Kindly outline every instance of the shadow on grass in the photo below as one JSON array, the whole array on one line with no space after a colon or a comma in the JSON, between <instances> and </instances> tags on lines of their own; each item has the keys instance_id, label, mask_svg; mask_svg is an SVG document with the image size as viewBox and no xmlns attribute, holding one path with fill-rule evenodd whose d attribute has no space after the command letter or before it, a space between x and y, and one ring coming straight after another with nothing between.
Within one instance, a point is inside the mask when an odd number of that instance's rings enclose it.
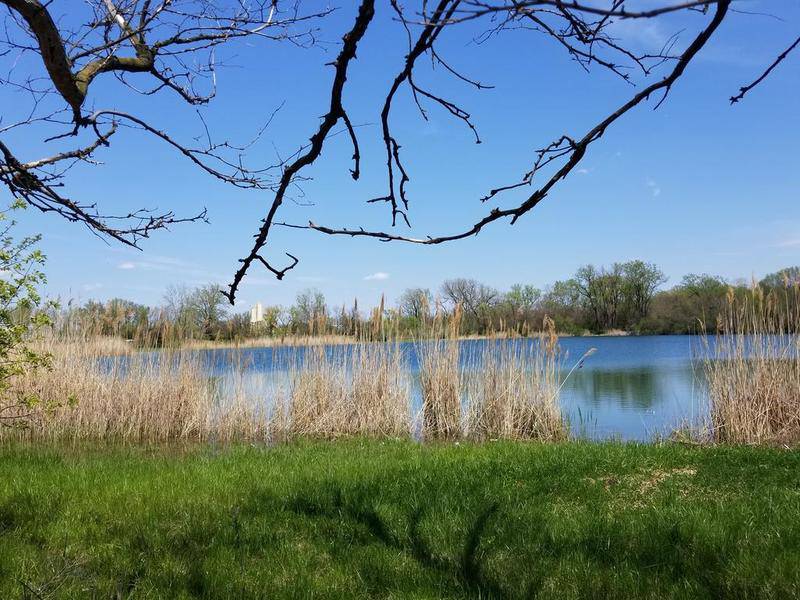
<instances>
[{"instance_id":1,"label":"shadow on grass","mask_svg":"<svg viewBox=\"0 0 800 600\"><path fill-rule=\"evenodd\" d=\"M263 586L274 586L276 597L290 597L308 581L319 589L344 581L354 587L351 597L392 594L422 597L479 598L556 597L567 589L579 597L698 597L721 598L758 597L796 597L798 580L789 559L796 555L800 530L785 530L785 534L764 541L754 540L748 523L734 519L735 513L686 518L656 510L605 512L600 507L587 518L562 523L570 514L560 510L554 518L548 503L560 501L559 497L528 496L502 505L460 490L452 497L419 487L393 490L385 478L344 483L333 481L307 481L284 496L266 488L248 489L233 507L228 503L216 504L210 513L176 511L135 525L121 519L102 531L118 546L119 559L67 568L71 555L43 561L20 582L25 597L61 597L62 589L97 589L97 596L108 597L109 579L116 597L125 598L152 588L163 597L173 597L180 592L189 597L264 597ZM26 496L0 504L0 541L23 532L32 543L43 543L50 515L29 514ZM719 531L719 519L727 519L725 529ZM166 573L163 565L179 565Z\"/></svg>"},{"instance_id":2,"label":"shadow on grass","mask_svg":"<svg viewBox=\"0 0 800 600\"><path fill-rule=\"evenodd\" d=\"M573 570L575 581L562 581L597 597L622 594L639 597L663 591L667 596L685 588L706 597L733 598L753 592L759 587L753 582L732 580L730 568L735 561L736 548L727 541L717 540L692 525L654 519L649 526L621 527L619 521L599 515L593 524L572 539L557 536L546 525L538 526L535 510L523 532L499 518L500 504L492 503L477 511L465 531L461 546L448 556L432 551L431 543L436 541L422 531L426 507L405 508L391 522L380 514L374 499L380 496L370 486L345 490L331 483L293 497L283 508L306 518L328 519L329 523L359 526L362 533L354 541L364 545L376 543L411 557L451 595L486 598L537 597L548 584L558 584L560 566ZM512 573L488 568L490 550L484 540L490 527L504 547L516 547L519 551L517 566Z\"/></svg>"},{"instance_id":3,"label":"shadow on grass","mask_svg":"<svg viewBox=\"0 0 800 600\"><path fill-rule=\"evenodd\" d=\"M473 597L502 599L508 597L501 587L486 576L480 558L481 540L493 515L498 512L498 503L492 503L481 510L468 528L464 544L456 559L437 555L430 548L421 531L421 526L425 513L423 508L412 509L405 515L405 523L408 534L404 536L394 533L374 507L363 499L346 501L340 488L333 488L330 492L327 502L323 503L299 496L288 504L291 511L309 517L324 517L332 519L346 519L365 528L370 536L366 543L377 542L392 550L408 554L423 568L435 575L456 594L467 592Z\"/></svg>"}]
</instances>

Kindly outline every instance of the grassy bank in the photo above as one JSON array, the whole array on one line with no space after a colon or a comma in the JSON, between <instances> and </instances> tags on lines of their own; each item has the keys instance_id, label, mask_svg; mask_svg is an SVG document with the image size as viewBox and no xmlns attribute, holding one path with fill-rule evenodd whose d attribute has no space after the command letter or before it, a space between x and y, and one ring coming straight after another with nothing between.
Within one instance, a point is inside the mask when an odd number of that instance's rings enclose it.
<instances>
[{"instance_id":1,"label":"grassy bank","mask_svg":"<svg viewBox=\"0 0 800 600\"><path fill-rule=\"evenodd\" d=\"M176 449L155 448L55 449L5 445L0 451L0 598L42 598L129 597L144 598L390 597L407 598L462 597L680 597L800 597L800 453L768 449L563 443L555 444L416 445L410 442L342 441L285 445L270 449L253 447Z\"/></svg>"}]
</instances>

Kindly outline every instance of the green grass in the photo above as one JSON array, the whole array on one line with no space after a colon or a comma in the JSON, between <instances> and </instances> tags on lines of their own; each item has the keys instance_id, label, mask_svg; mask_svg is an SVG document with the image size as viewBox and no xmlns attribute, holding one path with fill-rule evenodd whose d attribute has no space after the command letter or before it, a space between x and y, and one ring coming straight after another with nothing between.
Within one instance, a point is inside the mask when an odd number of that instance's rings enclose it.
<instances>
[{"instance_id":1,"label":"green grass","mask_svg":"<svg viewBox=\"0 0 800 600\"><path fill-rule=\"evenodd\" d=\"M800 453L765 449L569 443L555 445L492 443L481 446L422 446L409 442L349 441L252 448L174 450L149 448L38 449L17 446L0 449L0 598L182 598L381 597L404 598L509 598L538 596L545 598L662 597L693 598L800 597Z\"/></svg>"}]
</instances>

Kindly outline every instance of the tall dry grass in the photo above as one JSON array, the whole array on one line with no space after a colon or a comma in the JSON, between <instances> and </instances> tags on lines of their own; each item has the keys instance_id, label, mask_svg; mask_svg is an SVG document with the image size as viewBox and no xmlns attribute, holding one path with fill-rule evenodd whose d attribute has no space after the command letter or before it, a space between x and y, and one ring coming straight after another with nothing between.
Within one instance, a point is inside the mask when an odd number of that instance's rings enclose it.
<instances>
[{"instance_id":1,"label":"tall dry grass","mask_svg":"<svg viewBox=\"0 0 800 600\"><path fill-rule=\"evenodd\" d=\"M553 321L546 317L543 332L533 336L533 343L509 341L507 335L498 335L493 342L490 338L478 356L465 354L463 341L459 336L460 312L457 308L453 318L446 324L433 323L433 334L426 337L440 339L419 343L420 383L422 399L422 434L425 439L519 439L549 441L564 440L569 432L562 415L559 402L560 380L558 341Z\"/></svg>"},{"instance_id":2,"label":"tall dry grass","mask_svg":"<svg viewBox=\"0 0 800 600\"><path fill-rule=\"evenodd\" d=\"M561 441L567 437L568 431L560 410L559 399L560 384L559 375L559 352L553 322L546 318L544 332L536 336L533 344L507 343L485 345L480 358L480 366L468 376L468 413L467 426L469 436L480 439L532 439L542 441Z\"/></svg>"},{"instance_id":3,"label":"tall dry grass","mask_svg":"<svg viewBox=\"0 0 800 600\"><path fill-rule=\"evenodd\" d=\"M290 366L288 376L289 383L278 401L277 410L272 422L275 438L308 437L327 438L355 435L375 437L408 437L411 431L410 379L402 352L398 344L360 344L355 346L330 348L316 347L308 348L300 361Z\"/></svg>"},{"instance_id":4,"label":"tall dry grass","mask_svg":"<svg viewBox=\"0 0 800 600\"><path fill-rule=\"evenodd\" d=\"M314 346L349 345L359 340L351 336L336 334L316 334L310 335L263 336L230 341L216 340L204 340L190 339L182 342L181 347L191 349L249 348L259 348L293 346L303 347Z\"/></svg>"},{"instance_id":5,"label":"tall dry grass","mask_svg":"<svg viewBox=\"0 0 800 600\"><path fill-rule=\"evenodd\" d=\"M91 337L50 338L41 342L53 352L52 370L30 374L15 383L17 394L38 396L43 400L25 427L0 428L0 439L59 440L105 440L125 442L283 440L301 437L332 438L343 436L400 437L421 436L425 440L471 438L562 439L566 434L558 404L557 337L551 332L520 352L509 341L473 360L463 356L457 320L436 323L435 339L417 345L420 368L417 388L402 344L397 341L296 348L287 367L265 373L250 369L248 365L230 365L224 376L213 377L203 353L180 348L141 353L128 344Z\"/></svg>"},{"instance_id":6,"label":"tall dry grass","mask_svg":"<svg viewBox=\"0 0 800 600\"><path fill-rule=\"evenodd\" d=\"M47 345L53 357L52 369L30 373L15 382L15 392L40 398L32 419L24 426L0 430L0 437L59 440L103 439L127 442L202 441L216 438L229 439L252 439L261 436L264 430L257 419L241 417L250 412L253 404L243 395L221 399L215 381L208 377L206 367L196 354L177 351L145 353L110 346L105 339L75 341L49 339Z\"/></svg>"},{"instance_id":7,"label":"tall dry grass","mask_svg":"<svg viewBox=\"0 0 800 600\"><path fill-rule=\"evenodd\" d=\"M731 289L725 307L718 320L716 336L703 336L704 357L703 364L708 387L710 430L713 441L740 444L780 444L795 445L800 443L800 309L800 287L786 283L786 288L766 293L757 285L747 294L736 296Z\"/></svg>"},{"instance_id":8,"label":"tall dry grass","mask_svg":"<svg viewBox=\"0 0 800 600\"><path fill-rule=\"evenodd\" d=\"M439 337L429 336L429 340L417 343L417 351L419 359L419 377L422 405L422 434L427 439L451 439L461 437L463 432L462 407L463 379L461 365L461 344L458 338L458 330L461 312L457 310L454 319L448 324L446 334ZM441 326L437 319L433 324L434 331Z\"/></svg>"}]
</instances>

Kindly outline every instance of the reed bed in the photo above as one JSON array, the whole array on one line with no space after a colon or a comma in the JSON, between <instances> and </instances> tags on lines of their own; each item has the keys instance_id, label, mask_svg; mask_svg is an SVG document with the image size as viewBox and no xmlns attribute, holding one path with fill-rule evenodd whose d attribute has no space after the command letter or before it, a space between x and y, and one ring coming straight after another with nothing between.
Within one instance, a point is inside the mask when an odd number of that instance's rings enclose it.
<instances>
[{"instance_id":1,"label":"reed bed","mask_svg":"<svg viewBox=\"0 0 800 600\"><path fill-rule=\"evenodd\" d=\"M420 360L420 386L422 398L422 437L429 440L466 438L479 440L504 439L555 441L566 439L569 433L559 406L560 378L558 340L553 321L546 317L543 330L529 341L509 341L504 334L489 340L477 356L465 351L458 334L460 312L456 311L454 318L437 333L438 324L435 320L431 328L442 339L420 343L418 353Z\"/></svg>"},{"instance_id":2,"label":"reed bed","mask_svg":"<svg viewBox=\"0 0 800 600\"><path fill-rule=\"evenodd\" d=\"M757 285L747 294L736 296L731 290L725 308L718 319L716 336L704 336L703 345L705 352L703 363L708 388L709 404L709 434L714 442L741 444L772 444L797 445L800 441L800 313L800 288L787 282L786 288L766 294Z\"/></svg>"},{"instance_id":3,"label":"reed bed","mask_svg":"<svg viewBox=\"0 0 800 600\"><path fill-rule=\"evenodd\" d=\"M411 398L409 373L400 347L396 344L361 344L352 346L328 348L318 347L307 348L301 361L294 362L289 368L287 388L278 400L272 422L273 432L276 438L308 437L317 438L331 438L356 435L371 437L408 437L411 432Z\"/></svg>"},{"instance_id":4,"label":"reed bed","mask_svg":"<svg viewBox=\"0 0 800 600\"><path fill-rule=\"evenodd\" d=\"M522 439L552 442L567 439L568 431L561 413L559 402L559 353L554 328L546 328L545 332L536 337L533 344L506 343L498 344L489 344L483 349L479 367L470 373L468 380L468 409L467 432L469 436L478 439Z\"/></svg>"},{"instance_id":5,"label":"reed bed","mask_svg":"<svg viewBox=\"0 0 800 600\"><path fill-rule=\"evenodd\" d=\"M206 340L188 339L181 343L181 348L198 349L239 348L253 348L299 346L305 347L310 346L321 346L344 345L352 344L357 339L351 336L336 334L316 334L310 335L263 336L229 341L217 340Z\"/></svg>"},{"instance_id":6,"label":"reed bed","mask_svg":"<svg viewBox=\"0 0 800 600\"><path fill-rule=\"evenodd\" d=\"M29 374L15 381L15 395L36 396L41 399L32 416L13 427L0 427L0 439L57 440L61 441L102 440L136 443L183 441L280 441L302 437L327 439L348 436L442 440L499 438L557 440L567 436L558 403L558 354L555 333L543 334L535 343L497 342L497 350L491 350L492 341L483 356L464 357L456 326L449 322L436 340L416 343L420 372L414 373L400 341L299 347L292 353L288 364L265 374L242 364L228 365L223 376L214 376L207 353L175 348L143 353L126 344L109 344L106 338L77 337L41 340L53 354L52 369Z\"/></svg>"},{"instance_id":7,"label":"reed bed","mask_svg":"<svg viewBox=\"0 0 800 600\"><path fill-rule=\"evenodd\" d=\"M461 356L461 345L458 340L449 338L419 344L420 376L422 424L422 434L425 439L454 439L462 437L464 426L462 418L463 408L462 400L464 388L463 372L460 366Z\"/></svg>"},{"instance_id":8,"label":"reed bed","mask_svg":"<svg viewBox=\"0 0 800 600\"><path fill-rule=\"evenodd\" d=\"M52 369L35 371L15 382L15 393L40 398L31 419L0 430L0 436L45 440L77 440L96 439L129 442L201 441L213 439L251 439L261 436L263 429L251 414L253 403L243 392L226 398L221 402L215 381L208 377L206 367L196 354L174 351L147 353L133 351L109 353L109 346L104 339L78 343L74 341L57 343L50 339L48 346L52 354Z\"/></svg>"}]
</instances>

